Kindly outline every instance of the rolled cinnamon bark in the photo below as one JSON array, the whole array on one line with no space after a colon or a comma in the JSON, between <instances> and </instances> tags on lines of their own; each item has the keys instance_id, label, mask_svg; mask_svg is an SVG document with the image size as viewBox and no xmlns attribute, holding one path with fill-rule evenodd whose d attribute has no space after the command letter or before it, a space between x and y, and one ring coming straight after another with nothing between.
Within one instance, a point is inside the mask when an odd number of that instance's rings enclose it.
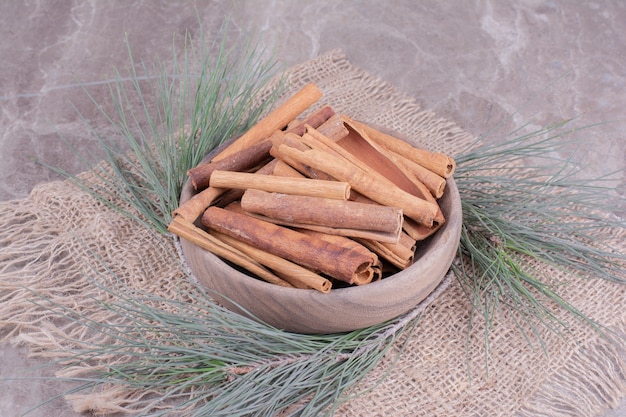
<instances>
[{"instance_id":1,"label":"rolled cinnamon bark","mask_svg":"<svg viewBox=\"0 0 626 417\"><path fill-rule=\"evenodd\" d=\"M278 148L273 147L271 152L277 157L287 161L292 160L310 166L315 169L325 172L340 181L348 182L356 191L381 204L401 208L406 215L427 226L432 226L434 219L439 209L437 205L410 194L396 186L388 180L371 174L353 165L337 155L318 149L312 149L301 151L282 144Z\"/></svg>"},{"instance_id":2,"label":"rolled cinnamon bark","mask_svg":"<svg viewBox=\"0 0 626 417\"><path fill-rule=\"evenodd\" d=\"M224 188L211 187L210 185L207 188L203 189L173 211L173 217L180 216L193 223L199 218L206 208L213 204L220 204L225 205L240 198L244 190L235 190ZM270 174L277 160L272 160L258 170L257 173ZM272 136L268 141L272 144ZM283 131L279 133L283 136Z\"/></svg>"},{"instance_id":3,"label":"rolled cinnamon bark","mask_svg":"<svg viewBox=\"0 0 626 417\"><path fill-rule=\"evenodd\" d=\"M366 256L370 257L372 261L373 276L372 281L376 281L382 278L382 273L383 267L382 262L376 254L358 242L350 238L337 235L332 235L325 233L308 229L295 229L298 231L305 234L319 238L327 242L331 243L363 253Z\"/></svg>"},{"instance_id":4,"label":"rolled cinnamon bark","mask_svg":"<svg viewBox=\"0 0 626 417\"><path fill-rule=\"evenodd\" d=\"M320 171L313 170L312 168L293 162L293 165L298 166L300 171L296 169L292 166L278 159L273 159L255 172L255 174L272 175L288 177L310 178L328 181L332 181L335 179ZM304 149L308 148L298 140L298 136L290 132L277 131L270 137L270 141L274 144L287 142L294 146L299 145ZM230 189L214 201L216 206L224 207L234 201L240 199L243 194L244 190L240 189ZM335 115L330 118L340 120L340 115ZM305 126L303 123L302 127L304 130ZM305 175L299 171L305 172Z\"/></svg>"},{"instance_id":5,"label":"rolled cinnamon bark","mask_svg":"<svg viewBox=\"0 0 626 417\"><path fill-rule=\"evenodd\" d=\"M405 161L413 165L418 165L405 158L401 161L397 155L374 142L359 126L355 126L352 120L344 115L340 115L349 133L336 143L323 135L316 129L310 127L301 141L311 147L323 150L327 150L342 157L368 173L379 179L388 181L402 190L414 196L427 201L437 206L437 213L433 220L435 225L430 225L420 222L420 234L425 237L431 234L446 221L439 207L437 200L430 192L427 186L410 170L400 162ZM432 176L445 180L430 171L427 172Z\"/></svg>"},{"instance_id":6,"label":"rolled cinnamon bark","mask_svg":"<svg viewBox=\"0 0 626 417\"><path fill-rule=\"evenodd\" d=\"M347 151L347 155L352 155L352 160L357 159L361 167L366 170L381 175L403 190L422 199L423 197L412 181L408 178L401 166L398 166L392 158L389 151L371 139L364 130L354 124L352 120L343 114L341 117L348 134L336 143L340 148ZM313 127L309 133L319 140L323 139Z\"/></svg>"},{"instance_id":7,"label":"rolled cinnamon bark","mask_svg":"<svg viewBox=\"0 0 626 417\"><path fill-rule=\"evenodd\" d=\"M218 161L232 154L249 147L269 137L276 131L281 130L305 110L322 97L322 92L315 84L311 83L306 85L296 93L258 122L240 137L214 157L212 161Z\"/></svg>"},{"instance_id":8,"label":"rolled cinnamon bark","mask_svg":"<svg viewBox=\"0 0 626 417\"><path fill-rule=\"evenodd\" d=\"M187 173L194 187L197 191L201 191L209 186L209 179L213 171L218 170L245 172L272 158L269 152L271 145L271 137L248 147L242 149L221 159L201 164L188 170ZM340 118L330 106L324 106L313 113L295 126L286 130L286 132L301 135L305 133L307 124L316 128L324 125L333 127ZM332 123L327 123L329 119L334 116Z\"/></svg>"},{"instance_id":9,"label":"rolled cinnamon bark","mask_svg":"<svg viewBox=\"0 0 626 417\"><path fill-rule=\"evenodd\" d=\"M403 225L403 231L407 233L410 237L417 241L420 241L425 239L433 234L443 225L444 221L438 222L439 221L434 221L432 226L428 227L418 223L411 219L405 217Z\"/></svg>"},{"instance_id":10,"label":"rolled cinnamon bark","mask_svg":"<svg viewBox=\"0 0 626 417\"><path fill-rule=\"evenodd\" d=\"M229 189L218 198L214 201L214 205L221 207L225 207L231 203L235 201L240 199L243 194L245 190L241 189ZM257 170L254 174L261 175L270 175L274 172L275 166L281 161L273 159L262 167Z\"/></svg>"},{"instance_id":11,"label":"rolled cinnamon bark","mask_svg":"<svg viewBox=\"0 0 626 417\"><path fill-rule=\"evenodd\" d=\"M313 113L305 119L296 123L293 126L289 126L286 130L286 132L293 133L299 136L305 133L307 124L316 127L318 127L326 123L331 117L335 116L335 113L331 106L324 106Z\"/></svg>"},{"instance_id":12,"label":"rolled cinnamon bark","mask_svg":"<svg viewBox=\"0 0 626 417\"><path fill-rule=\"evenodd\" d=\"M360 128L351 124L352 120L342 115L341 117L348 133L336 143L311 126L303 137L301 141L311 147L330 151L339 155L365 171L377 176L381 176L403 190L415 196L428 201L434 204L438 204L424 184L418 179L412 171L404 169L404 165L400 164L399 157L375 142ZM414 165L417 165L411 161L404 159ZM428 171L431 175L438 177L433 173Z\"/></svg>"},{"instance_id":13,"label":"rolled cinnamon bark","mask_svg":"<svg viewBox=\"0 0 626 417\"><path fill-rule=\"evenodd\" d=\"M294 286L277 276L270 271L266 269L258 262L239 250L214 237L180 217L175 217L168 226L169 231L184 239L233 263L249 271L264 280L270 283L286 287L292 287Z\"/></svg>"},{"instance_id":14,"label":"rolled cinnamon bark","mask_svg":"<svg viewBox=\"0 0 626 417\"><path fill-rule=\"evenodd\" d=\"M229 171L238 171L243 172L248 171L271 158L269 151L272 147L272 143L268 138L256 144L241 150L221 160L199 165L188 170L187 174L190 179L195 190L200 191L208 187L211 174L216 170Z\"/></svg>"},{"instance_id":15,"label":"rolled cinnamon bark","mask_svg":"<svg viewBox=\"0 0 626 417\"><path fill-rule=\"evenodd\" d=\"M193 196L188 200L173 211L173 218L180 217L194 224L208 206L209 206L227 190L213 187L208 187Z\"/></svg>"},{"instance_id":16,"label":"rolled cinnamon bark","mask_svg":"<svg viewBox=\"0 0 626 417\"><path fill-rule=\"evenodd\" d=\"M373 276L371 258L356 251L347 249L275 224L256 219L250 216L215 207L209 207L205 212L202 218L202 222L206 227L231 236L252 246L347 283L360 285L371 281Z\"/></svg>"},{"instance_id":17,"label":"rolled cinnamon bark","mask_svg":"<svg viewBox=\"0 0 626 417\"><path fill-rule=\"evenodd\" d=\"M286 134L282 135L277 135L272 138L273 145L269 153L275 158L282 161L301 173L305 177L331 181L335 179L326 173L294 160L283 154L279 158L276 153L279 146L285 144L291 147L301 150L306 150L310 148L301 141L302 138L293 134Z\"/></svg>"},{"instance_id":18,"label":"rolled cinnamon bark","mask_svg":"<svg viewBox=\"0 0 626 417\"><path fill-rule=\"evenodd\" d=\"M330 292L332 285L331 281L299 265L267 252L254 247L228 235L219 232L213 231L210 233L213 234L220 240L244 253L260 264L272 270L277 274L285 281L297 288L310 288L325 293Z\"/></svg>"},{"instance_id":19,"label":"rolled cinnamon bark","mask_svg":"<svg viewBox=\"0 0 626 417\"><path fill-rule=\"evenodd\" d=\"M395 163L402 168L408 174L413 176L423 184L433 197L437 199L441 198L445 190L446 183L446 179L405 157L394 152L390 151L391 156Z\"/></svg>"},{"instance_id":20,"label":"rolled cinnamon bark","mask_svg":"<svg viewBox=\"0 0 626 417\"><path fill-rule=\"evenodd\" d=\"M286 177L303 178L305 176L289 165L284 162L280 160L275 160L276 164L274 164L273 169L271 174L273 175Z\"/></svg>"},{"instance_id":21,"label":"rolled cinnamon bark","mask_svg":"<svg viewBox=\"0 0 626 417\"><path fill-rule=\"evenodd\" d=\"M372 140L360 125L345 115L339 115L348 133L335 144L315 128L309 128L307 132L313 139L308 136L304 135L302 141L307 145L334 152L365 171L377 176L381 176L406 192L436 205L438 210L433 225L420 225L411 229L414 237L421 236L421 240L433 233L446 221L440 209L437 200L443 193L446 180L412 161L397 154ZM437 188L437 197L433 196L429 187ZM428 186L423 183L422 178L430 182ZM419 171L421 177L417 176L415 170Z\"/></svg>"},{"instance_id":22,"label":"rolled cinnamon bark","mask_svg":"<svg viewBox=\"0 0 626 417\"><path fill-rule=\"evenodd\" d=\"M406 157L445 178L452 176L456 167L454 159L441 153L433 152L415 147L400 139L382 132L364 123L353 121L354 125L363 129L368 135L372 139L388 149Z\"/></svg>"},{"instance_id":23,"label":"rolled cinnamon bark","mask_svg":"<svg viewBox=\"0 0 626 417\"><path fill-rule=\"evenodd\" d=\"M357 241L395 266L400 269L405 269L413 264L415 248L413 244L416 242L404 233L399 242L395 243L389 243L364 239L357 239Z\"/></svg>"},{"instance_id":24,"label":"rolled cinnamon bark","mask_svg":"<svg viewBox=\"0 0 626 417\"><path fill-rule=\"evenodd\" d=\"M359 237L385 241L393 243L399 240L403 222L403 216L401 208L324 198L271 193L253 189L248 189L244 194L241 200L241 206L245 211L264 216L269 221L284 225L307 228L341 236Z\"/></svg>"},{"instance_id":25,"label":"rolled cinnamon bark","mask_svg":"<svg viewBox=\"0 0 626 417\"><path fill-rule=\"evenodd\" d=\"M270 192L308 196L342 200L348 200L350 193L350 185L346 182L320 180L307 178L283 177L271 175L258 175L250 173L244 173L225 171L214 171L211 177L210 183L212 187L218 188L255 189Z\"/></svg>"},{"instance_id":26,"label":"rolled cinnamon bark","mask_svg":"<svg viewBox=\"0 0 626 417\"><path fill-rule=\"evenodd\" d=\"M318 127L312 125L308 123L307 124L312 127L317 129L318 132L329 138L333 141L338 141L350 133L345 126L341 114L335 114L322 124ZM304 133L300 135L301 137Z\"/></svg>"}]
</instances>

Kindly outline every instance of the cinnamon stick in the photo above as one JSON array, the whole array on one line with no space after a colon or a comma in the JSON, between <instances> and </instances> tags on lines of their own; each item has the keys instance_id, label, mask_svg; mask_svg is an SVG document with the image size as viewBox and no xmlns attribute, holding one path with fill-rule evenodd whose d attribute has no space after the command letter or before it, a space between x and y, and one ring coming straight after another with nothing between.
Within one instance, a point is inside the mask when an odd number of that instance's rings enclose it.
<instances>
[{"instance_id":1,"label":"cinnamon stick","mask_svg":"<svg viewBox=\"0 0 626 417\"><path fill-rule=\"evenodd\" d=\"M235 248L214 237L180 217L175 217L168 226L169 231L184 239L233 263L251 272L267 282L286 287L294 287L290 284L264 268L261 264Z\"/></svg>"},{"instance_id":2,"label":"cinnamon stick","mask_svg":"<svg viewBox=\"0 0 626 417\"><path fill-rule=\"evenodd\" d=\"M272 133L283 128L305 110L322 97L322 92L315 84L309 83L262 119L240 137L215 156L212 161L218 161L228 156L263 140L271 136Z\"/></svg>"},{"instance_id":3,"label":"cinnamon stick","mask_svg":"<svg viewBox=\"0 0 626 417\"><path fill-rule=\"evenodd\" d=\"M399 242L395 243L389 243L364 239L356 239L364 246L389 262L393 265L400 269L405 269L413 264L415 248L414 243L416 242L404 233Z\"/></svg>"},{"instance_id":4,"label":"cinnamon stick","mask_svg":"<svg viewBox=\"0 0 626 417\"><path fill-rule=\"evenodd\" d=\"M370 139L365 132L351 125L351 120L345 116L341 116L348 134L336 143L331 140L313 128L309 128L308 133L312 138L303 135L302 141L310 146L333 152L339 155L363 170L376 177L381 181L387 181L408 193L438 206L436 199L432 197L426 186L416 179L412 173L406 173L396 165L389 151L381 147Z\"/></svg>"},{"instance_id":5,"label":"cinnamon stick","mask_svg":"<svg viewBox=\"0 0 626 417\"><path fill-rule=\"evenodd\" d=\"M390 153L394 162L400 167L409 175L420 181L434 198L438 199L442 197L445 190L446 183L446 179L424 167L405 157L392 151Z\"/></svg>"},{"instance_id":6,"label":"cinnamon stick","mask_svg":"<svg viewBox=\"0 0 626 417\"><path fill-rule=\"evenodd\" d=\"M403 231L407 233L410 237L417 241L420 241L425 239L433 234L443 225L444 221L434 221L432 226L428 226L428 227L418 223L411 219L405 217L403 225Z\"/></svg>"},{"instance_id":7,"label":"cinnamon stick","mask_svg":"<svg viewBox=\"0 0 626 417\"><path fill-rule=\"evenodd\" d=\"M247 171L257 166L270 158L269 150L271 149L272 143L268 138L258 143L234 153L222 159L208 163L199 165L188 170L187 174L190 179L195 190L200 191L208 187L210 177L213 171L217 170L230 171Z\"/></svg>"},{"instance_id":8,"label":"cinnamon stick","mask_svg":"<svg viewBox=\"0 0 626 417\"><path fill-rule=\"evenodd\" d=\"M194 195L188 200L173 211L173 217L175 218L179 216L191 223L195 223L196 221L204 211L210 205L227 190L213 187L209 187Z\"/></svg>"},{"instance_id":9,"label":"cinnamon stick","mask_svg":"<svg viewBox=\"0 0 626 417\"><path fill-rule=\"evenodd\" d=\"M281 160L305 176L309 178L326 180L331 181L335 179L326 173L315 169L307 165L289 158L287 155L281 155L278 157L276 153L277 148L284 144L300 150L306 150L310 148L301 141L302 138L296 135L290 134L281 135L277 135L272 138L273 145L269 153L275 158Z\"/></svg>"},{"instance_id":10,"label":"cinnamon stick","mask_svg":"<svg viewBox=\"0 0 626 417\"><path fill-rule=\"evenodd\" d=\"M319 109L302 121L299 121L292 126L287 126L286 132L293 133L299 136L305 133L306 129L305 125L311 125L315 127L318 127L324 124L331 118L336 115L331 106L327 105Z\"/></svg>"},{"instance_id":11,"label":"cinnamon stick","mask_svg":"<svg viewBox=\"0 0 626 417\"><path fill-rule=\"evenodd\" d=\"M257 175L250 173L244 173L224 171L214 171L211 177L210 183L212 187L219 188L254 189L271 192L316 197L322 197L331 199L348 200L350 193L350 185L346 182L320 180L307 178L284 177L269 175Z\"/></svg>"},{"instance_id":12,"label":"cinnamon stick","mask_svg":"<svg viewBox=\"0 0 626 417\"><path fill-rule=\"evenodd\" d=\"M207 207L213 204L219 204L224 206L240 198L243 194L243 189L231 189L224 187L209 186L193 196L173 211L173 217L180 216L189 221L194 223ZM334 182L329 186L332 190L332 194L345 200L349 194L349 186L347 192L345 183ZM279 161L273 160L257 171L257 174L271 174L275 166ZM330 182L330 177L325 176L326 181ZM221 175L227 175L222 173Z\"/></svg>"},{"instance_id":13,"label":"cinnamon stick","mask_svg":"<svg viewBox=\"0 0 626 417\"><path fill-rule=\"evenodd\" d=\"M299 232L245 215L228 210L210 206L205 212L202 218L202 222L206 227L231 236L257 248L337 279L352 284L363 284L371 281L373 274L371 270L372 262L370 258L360 253L311 237Z\"/></svg>"},{"instance_id":14,"label":"cinnamon stick","mask_svg":"<svg viewBox=\"0 0 626 417\"><path fill-rule=\"evenodd\" d=\"M349 134L348 130L345 126L341 114L335 114L322 124L318 127L309 123L305 123L312 127L325 136L336 142ZM302 136L302 134L298 136Z\"/></svg>"},{"instance_id":15,"label":"cinnamon stick","mask_svg":"<svg viewBox=\"0 0 626 417\"><path fill-rule=\"evenodd\" d=\"M272 254L249 245L244 242L223 233L212 231L211 234L213 234L220 240L247 255L260 264L272 270L281 277L285 281L297 288L310 288L325 293L330 292L332 285L331 281L297 264Z\"/></svg>"},{"instance_id":16,"label":"cinnamon stick","mask_svg":"<svg viewBox=\"0 0 626 417\"><path fill-rule=\"evenodd\" d=\"M258 175L272 175L305 178L302 174L284 162L276 159L273 159L254 173ZM233 202L241 198L245 190L241 189L230 189L222 194L212 201L213 204L220 207L224 207Z\"/></svg>"},{"instance_id":17,"label":"cinnamon stick","mask_svg":"<svg viewBox=\"0 0 626 417\"><path fill-rule=\"evenodd\" d=\"M355 124L353 120L342 114L342 120L349 133L336 144L356 157L363 168L379 174L386 178L400 188L409 193L418 197L423 198L420 192L402 169L394 163L389 151L371 139L364 130ZM311 134L319 140L320 138L315 129L311 129Z\"/></svg>"},{"instance_id":18,"label":"cinnamon stick","mask_svg":"<svg viewBox=\"0 0 626 417\"><path fill-rule=\"evenodd\" d=\"M346 236L367 238L395 243L399 240L403 222L403 217L401 208L325 198L270 193L249 188L244 194L241 200L241 206L245 211L263 216L269 221L284 225L296 227L309 228L331 234Z\"/></svg>"},{"instance_id":19,"label":"cinnamon stick","mask_svg":"<svg viewBox=\"0 0 626 417\"><path fill-rule=\"evenodd\" d=\"M393 136L384 133L364 123L353 121L355 125L361 127L368 135L372 139L388 149L406 157L445 178L452 176L456 167L454 159L441 153L433 152L415 147Z\"/></svg>"},{"instance_id":20,"label":"cinnamon stick","mask_svg":"<svg viewBox=\"0 0 626 417\"><path fill-rule=\"evenodd\" d=\"M303 151L282 144L278 148L273 147L271 152L282 159L290 159L327 173L338 180L349 183L355 190L369 198L383 205L399 207L403 210L404 214L427 226L432 226L433 220L439 210L437 205L419 198L406 192L387 180L382 179L355 166L344 159L332 153L318 149L311 149Z\"/></svg>"},{"instance_id":21,"label":"cinnamon stick","mask_svg":"<svg viewBox=\"0 0 626 417\"><path fill-rule=\"evenodd\" d=\"M274 159L275 163L276 162L273 166L272 175L287 177L304 178L304 175L283 161Z\"/></svg>"},{"instance_id":22,"label":"cinnamon stick","mask_svg":"<svg viewBox=\"0 0 626 417\"><path fill-rule=\"evenodd\" d=\"M214 170L237 171L246 172L271 158L269 151L272 145L271 137L258 143L242 149L221 159L201 164L188 170L187 174L192 182L195 190L200 191L208 187L210 176ZM316 111L292 128L288 128L286 132L302 135L306 129L306 125L317 127L324 125L329 126L326 123L331 117L336 116L333 120L337 120L339 117L330 106L324 106ZM337 123L334 122L329 125L332 126Z\"/></svg>"},{"instance_id":23,"label":"cinnamon stick","mask_svg":"<svg viewBox=\"0 0 626 417\"><path fill-rule=\"evenodd\" d=\"M382 278L382 274L383 266L381 261L377 255L361 244L350 238L337 235L333 235L309 229L295 229L300 232L312 236L317 237L327 242L335 244L353 250L355 250L371 258L372 262L373 277L371 281L376 281Z\"/></svg>"},{"instance_id":24,"label":"cinnamon stick","mask_svg":"<svg viewBox=\"0 0 626 417\"><path fill-rule=\"evenodd\" d=\"M429 202L436 206L437 210L432 224L427 224L423 222L407 219L405 229L413 238L421 240L433 234L446 221L440 209L437 200L431 193L427 186L410 170L403 170L404 165L400 164L399 156L372 141L366 133L349 118L342 115L342 119L350 133L335 144L314 128L307 130L313 139L303 135L303 142L310 146L329 150L340 155L362 169L381 179L381 176L401 189L421 199ZM444 179L429 171L432 176ZM416 165L411 160L406 161Z\"/></svg>"},{"instance_id":25,"label":"cinnamon stick","mask_svg":"<svg viewBox=\"0 0 626 417\"><path fill-rule=\"evenodd\" d=\"M214 201L214 204L220 207L224 207L233 202L240 199L243 194L245 190L241 189L230 189L222 194L219 198ZM261 175L271 175L273 172L275 167L280 160L273 159L262 167L257 170L254 174Z\"/></svg>"},{"instance_id":26,"label":"cinnamon stick","mask_svg":"<svg viewBox=\"0 0 626 417\"><path fill-rule=\"evenodd\" d=\"M173 217L180 216L193 223L197 220L208 206L219 203L224 206L231 202L240 198L244 190L213 187L209 186L193 196L173 211ZM270 174L277 160L272 160L256 172L259 173ZM271 143L271 137L269 143Z\"/></svg>"}]
</instances>

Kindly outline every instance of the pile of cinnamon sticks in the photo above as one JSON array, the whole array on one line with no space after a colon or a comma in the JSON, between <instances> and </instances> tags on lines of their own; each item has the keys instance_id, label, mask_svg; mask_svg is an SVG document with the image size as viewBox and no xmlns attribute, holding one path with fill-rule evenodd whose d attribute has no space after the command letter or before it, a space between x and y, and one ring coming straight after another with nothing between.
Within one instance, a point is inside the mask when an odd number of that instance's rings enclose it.
<instances>
[{"instance_id":1,"label":"pile of cinnamon sticks","mask_svg":"<svg viewBox=\"0 0 626 417\"><path fill-rule=\"evenodd\" d=\"M416 148L403 141L334 111L330 106L323 106L304 119L297 118L323 96L317 85L308 84L209 161L189 170L188 175L197 193L175 210L169 228L171 232L247 270L252 274L268 282L287 287L313 289L327 293L334 286L367 284L411 265L417 243L436 232L445 220L437 202L444 192L446 181L454 172L456 162L448 156Z\"/></svg>"}]
</instances>

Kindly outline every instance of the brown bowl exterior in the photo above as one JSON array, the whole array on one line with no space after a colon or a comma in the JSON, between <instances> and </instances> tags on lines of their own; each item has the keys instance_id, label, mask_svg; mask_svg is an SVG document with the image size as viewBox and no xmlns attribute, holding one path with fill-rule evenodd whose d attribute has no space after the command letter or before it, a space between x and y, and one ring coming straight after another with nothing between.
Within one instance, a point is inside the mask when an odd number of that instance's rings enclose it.
<instances>
[{"instance_id":1,"label":"brown bowl exterior","mask_svg":"<svg viewBox=\"0 0 626 417\"><path fill-rule=\"evenodd\" d=\"M200 283L210 289L215 300L225 307L287 331L310 334L344 332L363 328L395 318L407 312L419 304L442 282L456 254L461 232L462 214L459 192L453 178L448 178L446 190L439 203L446 220L441 228L424 242L418 242L414 264L408 268L384 279L365 285L334 289L327 294L312 290L287 288L268 283L239 271L211 253L183 239L180 240L183 255L191 270ZM196 193L188 180L181 194L181 204ZM208 159L219 150L209 154Z\"/></svg>"}]
</instances>

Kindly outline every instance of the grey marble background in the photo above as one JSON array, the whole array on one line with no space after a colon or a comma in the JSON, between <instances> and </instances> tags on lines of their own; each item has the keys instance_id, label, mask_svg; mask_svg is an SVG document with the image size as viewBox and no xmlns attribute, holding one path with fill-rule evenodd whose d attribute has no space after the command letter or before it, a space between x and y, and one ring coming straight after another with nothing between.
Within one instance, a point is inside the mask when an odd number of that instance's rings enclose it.
<instances>
[{"instance_id":1,"label":"grey marble background","mask_svg":"<svg viewBox=\"0 0 626 417\"><path fill-rule=\"evenodd\" d=\"M526 124L534 128L577 116L576 125L610 122L576 134L586 135L594 146L581 158L595 176L626 168L626 2L618 1L454 1L371 0L351 1L322 0L108 1L1 1L0 11L0 200L26 197L35 184L60 178L37 164L37 160L77 173L86 169L70 156L61 137L84 150L97 151L98 147L73 106L81 110L91 126L106 126L106 122L91 105L81 85L101 103L107 103L105 83L114 77L114 69L128 66L125 36L129 39L136 60L152 62L157 55L164 59L171 55L172 34L198 33L201 23L207 32L214 32L228 15L236 22L232 29L260 29L264 44L276 47L284 66L300 63L332 49L341 48L352 63L380 77L416 99L424 109L430 109L477 136L498 127L487 140L502 141L504 133ZM0 416L12 417L61 391L63 387L46 381L0 381ZM7 348L0 350L0 378L20 377L26 368L37 365L21 349ZM73 415L59 399L31 415L48 417ZM618 410L608 410L606 416L626 415L626 404ZM624 174L617 177L622 190L626 189ZM33 375L49 375L51 370L41 370Z\"/></svg>"}]
</instances>

